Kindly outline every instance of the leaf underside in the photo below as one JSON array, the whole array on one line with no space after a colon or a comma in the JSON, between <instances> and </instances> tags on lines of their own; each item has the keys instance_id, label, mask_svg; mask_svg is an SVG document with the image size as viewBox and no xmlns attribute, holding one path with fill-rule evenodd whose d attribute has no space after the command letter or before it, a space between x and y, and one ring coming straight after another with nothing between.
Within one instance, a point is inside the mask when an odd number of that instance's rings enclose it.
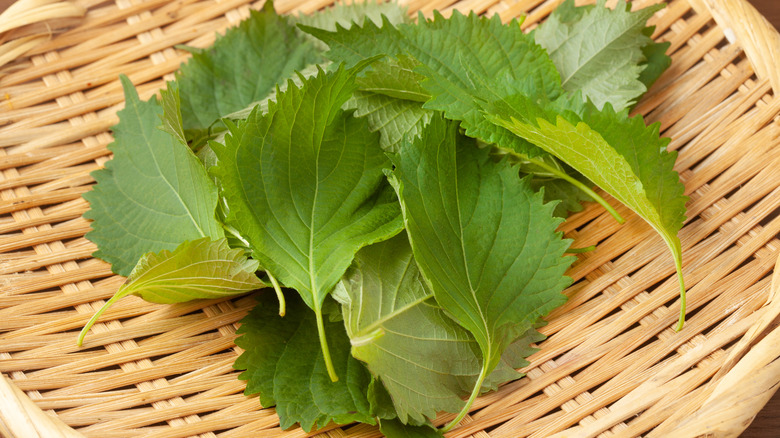
<instances>
[{"instance_id":1,"label":"leaf underside","mask_svg":"<svg viewBox=\"0 0 780 438\"><path fill-rule=\"evenodd\" d=\"M92 220L92 230L85 236L99 247L94 256L111 263L114 273L127 276L145 253L175 249L181 242L206 237L216 240L224 235L215 217L217 190L202 165L186 144L170 133L160 129L163 108L157 100L141 101L129 80L122 76L125 93L125 108L119 112L120 122L113 128L115 141L108 147L114 155L104 168L91 173L97 184L84 197L90 204L90 210L83 216Z\"/></svg>"},{"instance_id":2,"label":"leaf underside","mask_svg":"<svg viewBox=\"0 0 780 438\"><path fill-rule=\"evenodd\" d=\"M534 32L535 41L546 49L561 75L562 85L567 92L580 92L600 109L608 102L618 111L632 106L647 89L646 83L652 83L655 67L645 77L640 78L647 65L645 54L654 53L664 45L656 46L645 30L647 21L656 12L664 7L661 3L634 12L630 11L631 6L622 0L612 9L603 6L603 1L595 6L574 7L574 2L570 0L562 4ZM655 65L663 59L653 57L651 61Z\"/></svg>"},{"instance_id":3,"label":"leaf underside","mask_svg":"<svg viewBox=\"0 0 780 438\"><path fill-rule=\"evenodd\" d=\"M406 234L402 233L389 240L366 247L357 254L355 264L336 289L333 296L342 303L345 324L352 343L352 355L365 363L374 376L381 379L393 402L398 417L402 423L423 423L441 411L456 412L463 407L462 397L470 392L480 371L480 355L478 347L469 333L445 315L436 303L416 265ZM501 383L522 376L507 366Z\"/></svg>"},{"instance_id":4,"label":"leaf underside","mask_svg":"<svg viewBox=\"0 0 780 438\"><path fill-rule=\"evenodd\" d=\"M215 299L243 294L268 286L257 277L258 263L245 257L242 250L230 248L224 238L214 242L207 237L193 241L184 242L173 251L164 250L159 253L148 253L141 259L117 294L134 294L150 302L167 304L190 301L196 299Z\"/></svg>"}]
</instances>

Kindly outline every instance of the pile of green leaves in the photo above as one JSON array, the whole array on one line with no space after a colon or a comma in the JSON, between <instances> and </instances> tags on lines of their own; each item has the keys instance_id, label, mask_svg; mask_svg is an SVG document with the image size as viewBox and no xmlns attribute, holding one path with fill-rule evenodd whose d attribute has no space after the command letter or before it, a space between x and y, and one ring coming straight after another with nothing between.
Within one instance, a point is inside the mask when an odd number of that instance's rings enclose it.
<instances>
[{"instance_id":1,"label":"pile of green leaves","mask_svg":"<svg viewBox=\"0 0 780 438\"><path fill-rule=\"evenodd\" d=\"M387 436L437 436L430 422L441 411L460 413L444 430L457 424L480 393L517 378L540 335L541 318L566 300L561 291L572 281L564 275L575 257L565 255L571 243L556 230L568 212L580 209L582 200L595 199L622 220L592 189L594 183L646 220L667 242L679 271L681 254L677 235L685 215L683 189L657 125L648 126L627 112L669 64L665 45L652 42L646 22L658 7L629 12L629 5L576 7L568 0L531 34L522 33L519 23L458 13L410 22L403 10L392 4L340 6L312 16L277 16L271 3L217 40L211 49L197 50L157 99L141 101L129 80L123 77L126 99L110 148L115 157L93 175L97 183L86 196L93 230L86 236L100 248L96 254L129 280L83 330L79 342L106 306L131 293L160 304L232 296L268 287L241 326L237 344L246 351L235 361L250 394L258 393L263 407L275 406L283 429L299 423L303 429L356 421L377 424Z\"/></svg>"}]
</instances>

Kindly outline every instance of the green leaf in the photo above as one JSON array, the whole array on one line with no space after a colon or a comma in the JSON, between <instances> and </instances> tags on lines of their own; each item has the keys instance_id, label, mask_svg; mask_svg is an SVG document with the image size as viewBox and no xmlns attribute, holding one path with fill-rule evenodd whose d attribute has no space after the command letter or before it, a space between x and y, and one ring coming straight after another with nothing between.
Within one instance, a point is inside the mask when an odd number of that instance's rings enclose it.
<instances>
[{"instance_id":1,"label":"green leaf","mask_svg":"<svg viewBox=\"0 0 780 438\"><path fill-rule=\"evenodd\" d=\"M349 266L356 252L363 246L386 239L398 233L402 227L400 209L392 189L385 181L383 171L390 163L378 145L378 135L369 132L364 120L354 118L340 108L355 89L354 78L363 65L351 70L340 69L331 73L320 72L317 76L306 80L301 88L290 85L269 108L267 115L254 110L245 122L230 123L225 145L211 144L220 162L213 171L221 183L229 210L227 224L240 231L249 243L255 259L285 286L295 288L316 314L324 356L329 364L322 314L322 303ZM336 378L335 371L329 369L332 378Z\"/></svg>"},{"instance_id":2,"label":"green leaf","mask_svg":"<svg viewBox=\"0 0 780 438\"><path fill-rule=\"evenodd\" d=\"M352 3L336 2L335 5L308 15L300 14L293 17L297 22L305 26L331 31L335 31L338 26L348 28L355 23L360 24L368 20L380 25L383 19L395 25L409 21L406 8L395 2L356 2ZM314 42L320 51L324 52L327 47L320 41L307 34L303 34Z\"/></svg>"},{"instance_id":3,"label":"green leaf","mask_svg":"<svg viewBox=\"0 0 780 438\"><path fill-rule=\"evenodd\" d=\"M505 160L495 164L490 158L489 150L476 148L473 141L457 135L457 125L434 118L420 140L410 143L392 158L395 166L393 178L402 206L406 227L418 265L432 289L439 305L474 336L482 354L482 367L471 397L452 425L460 421L477 395L484 379L497 366L504 351L512 342L536 324L539 318L564 302L566 297L560 293L572 280L563 275L574 258L562 256L570 244L555 231L561 220L552 216L554 205L543 203L542 195L531 190L527 181L518 179L516 172Z\"/></svg>"},{"instance_id":4,"label":"green leaf","mask_svg":"<svg viewBox=\"0 0 780 438\"><path fill-rule=\"evenodd\" d=\"M382 3L365 2L367 3L339 3L329 8L307 15L302 14L289 18L305 26L332 31L338 26L349 27L355 22L369 19L377 23L381 22L383 16L391 23L396 24L409 21L404 8L394 2ZM269 100L275 100L277 90L273 89L262 99L253 101L244 107L223 116L236 120L244 120L256 105L260 105L262 112L267 112ZM330 64L323 59L318 61L318 65L310 64L297 70L298 74L290 78L297 86L301 85L303 79L316 75L319 68L326 68ZM299 31L299 35L315 45L318 53L324 53L327 48L321 41L308 34ZM289 82L279 82L279 92L285 91Z\"/></svg>"},{"instance_id":5,"label":"green leaf","mask_svg":"<svg viewBox=\"0 0 780 438\"><path fill-rule=\"evenodd\" d=\"M251 103L261 100L274 90L276 85L293 76L294 72L322 60L320 53L307 37L299 33L288 17L274 13L273 2L268 1L261 11L250 11L250 16L236 27L228 30L224 36L218 38L210 49L194 52L191 59L183 65L176 75L182 98L181 104L184 131L207 131L212 124L223 116L247 107Z\"/></svg>"},{"instance_id":6,"label":"green leaf","mask_svg":"<svg viewBox=\"0 0 780 438\"><path fill-rule=\"evenodd\" d=\"M449 319L437 305L416 266L405 232L389 240L363 248L356 256L354 269L349 272L334 293L334 297L342 303L345 325L352 344L352 355L366 363L371 373L382 381L391 398L400 421L420 423L435 417L438 411L455 412L462 408L463 378L470 377L474 380L479 372L479 350L468 332Z\"/></svg>"},{"instance_id":7,"label":"green leaf","mask_svg":"<svg viewBox=\"0 0 780 438\"><path fill-rule=\"evenodd\" d=\"M173 249L184 241L207 237L217 240L224 235L215 217L217 201L217 189L190 148L171 134L160 129L163 108L156 100L141 101L129 80L123 76L122 81L125 91L125 108L119 112L120 122L113 128L115 141L109 147L115 157L102 169L92 173L97 184L84 197L90 204L90 210L83 215L92 221L92 230L85 236L99 247L93 255L112 264L112 271L126 277L145 253Z\"/></svg>"},{"instance_id":8,"label":"green leaf","mask_svg":"<svg viewBox=\"0 0 780 438\"><path fill-rule=\"evenodd\" d=\"M184 242L172 252L164 250L159 253L149 253L141 259L117 294L125 296L131 294L137 295L150 302L167 304L190 301L196 299L213 299L243 294L267 286L257 277L258 263L245 257L240 249L231 249L224 238L214 242L207 237L193 241Z\"/></svg>"},{"instance_id":9,"label":"green leaf","mask_svg":"<svg viewBox=\"0 0 780 438\"><path fill-rule=\"evenodd\" d=\"M331 382L317 339L317 325L315 316L299 297L287 296L288 313L284 318L278 317L274 294L261 294L257 306L241 321L236 344L245 350L234 363L235 368L245 370L239 378L247 381L246 395L258 393L263 407L275 406L282 428L286 429L298 422L304 430L310 431L315 427L324 427L331 421L342 424L358 421L375 425L366 394L370 380L369 373L362 364L349 354L350 344L341 322L325 321L333 365L342 378L337 382Z\"/></svg>"},{"instance_id":10,"label":"green leaf","mask_svg":"<svg viewBox=\"0 0 780 438\"><path fill-rule=\"evenodd\" d=\"M380 133L380 146L383 150L397 153L405 137L418 137L423 129L430 121L433 111L424 109L420 103L409 100L402 100L381 94L359 91L355 91L347 106L355 109L354 116L365 118L370 131Z\"/></svg>"},{"instance_id":11,"label":"green leaf","mask_svg":"<svg viewBox=\"0 0 780 438\"><path fill-rule=\"evenodd\" d=\"M366 247L357 253L353 267L345 276L332 295L342 303L345 325L352 344L352 355L365 363L374 376L380 379L393 402L397 416L402 423L421 424L436 416L439 411L456 412L463 407L462 397L470 393L480 372L481 356L479 348L471 334L449 318L434 299L414 260L406 234L402 233L389 240ZM505 356L485 383L487 390L523 376L514 369L527 365L524 358L534 352L527 347L536 333L533 329L511 353Z\"/></svg>"},{"instance_id":12,"label":"green leaf","mask_svg":"<svg viewBox=\"0 0 780 438\"><path fill-rule=\"evenodd\" d=\"M630 107L647 89L640 76L645 68L644 47L652 47L651 52L658 49L645 31L647 20L656 12L664 7L661 3L631 13L631 5L622 0L612 9L605 7L602 0L595 6L575 8L573 0L568 0L551 14L549 18L534 31L535 41L546 49L560 73L563 88L570 92L580 91L600 109L608 102L617 110Z\"/></svg>"},{"instance_id":13,"label":"green leaf","mask_svg":"<svg viewBox=\"0 0 780 438\"><path fill-rule=\"evenodd\" d=\"M531 188L535 191L539 191L543 189L544 198L545 202L557 202L553 214L558 217L565 218L571 213L582 211L583 207L582 203L588 201L592 201L592 198L583 191L564 180L556 178L551 178L537 177L533 175L528 175L531 177L530 184ZM591 183L575 172L574 177L583 180L584 185Z\"/></svg>"},{"instance_id":14,"label":"green leaf","mask_svg":"<svg viewBox=\"0 0 780 438\"><path fill-rule=\"evenodd\" d=\"M643 47L643 54L646 60L644 64L644 68L638 79L645 85L648 90L671 64L671 58L666 53L671 45L671 42L658 43L654 42ZM651 37L655 27L646 27L644 30L646 36Z\"/></svg>"},{"instance_id":15,"label":"green leaf","mask_svg":"<svg viewBox=\"0 0 780 438\"><path fill-rule=\"evenodd\" d=\"M163 111L161 119L162 123L161 129L170 134L181 143L187 145L187 140L183 128L183 121L181 111L180 96L178 83L174 81L167 84L167 89L161 91L161 103Z\"/></svg>"},{"instance_id":16,"label":"green leaf","mask_svg":"<svg viewBox=\"0 0 780 438\"><path fill-rule=\"evenodd\" d=\"M386 438L438 438L442 437L442 433L435 428L428 425L414 426L407 425L398 420L379 420L380 431Z\"/></svg>"},{"instance_id":17,"label":"green leaf","mask_svg":"<svg viewBox=\"0 0 780 438\"><path fill-rule=\"evenodd\" d=\"M404 137L418 137L423 128L430 120L433 111L425 109L421 105L431 96L418 84L423 77L413 71L418 62L404 55L398 58L386 58L374 62L370 71L356 81L360 88L347 103L348 108L355 108L355 117L365 117L369 127L372 131L380 133L380 145L382 149L391 152L397 152Z\"/></svg>"},{"instance_id":18,"label":"green leaf","mask_svg":"<svg viewBox=\"0 0 780 438\"><path fill-rule=\"evenodd\" d=\"M299 28L327 44L329 49L325 56L335 63L344 63L346 68L350 68L362 62L366 59L381 55L395 55L404 53L402 43L404 37L395 25L386 17L382 17L381 25L370 20L366 20L362 26L354 25L347 27L337 24L335 31L301 24Z\"/></svg>"},{"instance_id":19,"label":"green leaf","mask_svg":"<svg viewBox=\"0 0 780 438\"><path fill-rule=\"evenodd\" d=\"M553 98L563 93L558 72L543 48L534 41L533 37L522 32L518 22L514 21L504 26L497 15L490 19L471 14L466 16L456 11L447 20L437 13L432 21L420 18L416 25L407 24L396 27L386 22L380 27L369 21L363 27L341 28L334 32L308 28L303 28L329 44L331 50L326 54L330 59L351 65L367 57L381 54L402 55L401 59L412 59L420 63L413 72L426 78L422 83L423 89L433 97L422 108L444 111L446 118L460 121L467 135L483 140L517 156L521 160L530 162L572 185L602 205L622 223L622 217L577 176L573 176L546 164L556 160L543 150L504 129L489 122L483 116L483 107L485 103L516 93ZM425 125L416 121L409 104L400 107L374 95L366 96L358 95L356 99L360 105L357 114L370 116L369 125L382 133L382 144L390 151L396 150L403 136L396 127L411 128L413 136ZM564 186L565 182L557 182L556 186Z\"/></svg>"},{"instance_id":20,"label":"green leaf","mask_svg":"<svg viewBox=\"0 0 780 438\"><path fill-rule=\"evenodd\" d=\"M334 32L308 28L303 29L326 42L330 48L326 56L335 62L344 62L349 66L367 57L379 55L405 55L420 63L415 72L429 79L421 84L432 97L424 108L444 111L448 118L462 121L468 135L482 139L489 143L512 143L511 149L532 156L544 154L541 150L486 122L482 116L479 105L472 97L478 93L486 93L490 102L502 94L511 94L504 90L493 90L493 79L510 75L514 80L495 83L504 86L511 85L512 92L540 92L553 98L563 92L558 74L553 63L542 48L535 43L532 37L522 32L517 21L502 25L499 15L495 15L490 19L471 14L466 16L455 10L447 20L436 11L434 20L419 18L417 24L405 24L395 27L386 21L381 27L367 21L363 27L341 28Z\"/></svg>"},{"instance_id":21,"label":"green leaf","mask_svg":"<svg viewBox=\"0 0 780 438\"><path fill-rule=\"evenodd\" d=\"M684 223L687 197L683 196L684 187L673 168L677 152L665 150L669 140L659 137L659 123L647 126L639 115L630 119L625 111L615 113L608 104L600 111L588 102L576 112L557 109L555 103L542 106L523 96L516 95L498 102L487 118L555 155L635 212L653 227L661 236L669 248L674 258L681 290L682 305L679 329L684 319L685 303L685 289L681 271L681 245L677 233ZM569 101L563 107L572 107Z\"/></svg>"},{"instance_id":22,"label":"green leaf","mask_svg":"<svg viewBox=\"0 0 780 438\"><path fill-rule=\"evenodd\" d=\"M382 382L376 379L372 378L368 388L367 396L371 407L372 414L378 419L395 419L397 415L391 396L387 391Z\"/></svg>"},{"instance_id":23,"label":"green leaf","mask_svg":"<svg viewBox=\"0 0 780 438\"><path fill-rule=\"evenodd\" d=\"M415 60L407 56L401 55L396 58L385 58L374 62L364 76L357 79L356 81L361 91L379 94L403 100L408 100L422 104L430 99L430 94L419 84L425 77L413 71L420 64Z\"/></svg>"},{"instance_id":24,"label":"green leaf","mask_svg":"<svg viewBox=\"0 0 780 438\"><path fill-rule=\"evenodd\" d=\"M213 299L239 295L267 286L254 274L258 269L258 263L245 257L241 249L230 249L225 238L214 241L206 237L192 241L184 242L173 251L164 250L158 253L149 253L143 256L126 281L101 309L97 311L81 332L78 343L80 346L85 334L102 313L115 302L128 295L136 295L150 302L167 304L185 302L197 299Z\"/></svg>"}]
</instances>

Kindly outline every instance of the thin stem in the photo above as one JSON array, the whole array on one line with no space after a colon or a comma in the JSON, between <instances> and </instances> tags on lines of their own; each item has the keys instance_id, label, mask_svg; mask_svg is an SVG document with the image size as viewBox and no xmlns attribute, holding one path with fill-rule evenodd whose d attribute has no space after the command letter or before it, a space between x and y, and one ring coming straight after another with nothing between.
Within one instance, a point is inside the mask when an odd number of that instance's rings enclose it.
<instances>
[{"instance_id":1,"label":"thin stem","mask_svg":"<svg viewBox=\"0 0 780 438\"><path fill-rule=\"evenodd\" d=\"M323 356L328 374L332 382L337 382L338 378L333 365L326 338L325 336L324 323L321 309L315 309L316 320L318 333Z\"/></svg>"},{"instance_id":2,"label":"thin stem","mask_svg":"<svg viewBox=\"0 0 780 438\"><path fill-rule=\"evenodd\" d=\"M489 372L488 371L487 360L483 360L483 365L471 394L465 405L453 420L442 428L440 432L444 433L448 432L460 423L460 422L468 413L471 407L481 391L482 385Z\"/></svg>"},{"instance_id":3,"label":"thin stem","mask_svg":"<svg viewBox=\"0 0 780 438\"><path fill-rule=\"evenodd\" d=\"M279 303L279 316L284 317L286 313L286 302L280 286L278 282L275 278L270 272L266 271L266 272L272 284L273 289L274 289L278 299Z\"/></svg>"},{"instance_id":4,"label":"thin stem","mask_svg":"<svg viewBox=\"0 0 780 438\"><path fill-rule=\"evenodd\" d=\"M90 319L82 329L79 334L77 341L77 346L80 347L83 345L83 341L86 335L90 329L97 321L100 316L113 304L118 300L129 294L130 293L126 289L119 291L106 302Z\"/></svg>"},{"instance_id":5,"label":"thin stem","mask_svg":"<svg viewBox=\"0 0 780 438\"><path fill-rule=\"evenodd\" d=\"M680 288L680 297L681 303L680 314L678 319L678 323L675 329L678 332L682 330L685 322L687 301L686 296L686 290L683 277L682 270L682 261L680 256L676 252L674 256L677 275Z\"/></svg>"},{"instance_id":6,"label":"thin stem","mask_svg":"<svg viewBox=\"0 0 780 438\"><path fill-rule=\"evenodd\" d=\"M565 180L581 190L589 196L596 202L603 206L618 223L623 224L625 221L614 208L610 205L601 197L590 188L583 183L579 181L562 171L540 160L526 157L526 160L546 170L552 174L560 178Z\"/></svg>"},{"instance_id":7,"label":"thin stem","mask_svg":"<svg viewBox=\"0 0 780 438\"><path fill-rule=\"evenodd\" d=\"M594 244L590 246L581 248L570 248L566 250L566 253L574 254L581 253L585 253L593 251L597 248Z\"/></svg>"}]
</instances>

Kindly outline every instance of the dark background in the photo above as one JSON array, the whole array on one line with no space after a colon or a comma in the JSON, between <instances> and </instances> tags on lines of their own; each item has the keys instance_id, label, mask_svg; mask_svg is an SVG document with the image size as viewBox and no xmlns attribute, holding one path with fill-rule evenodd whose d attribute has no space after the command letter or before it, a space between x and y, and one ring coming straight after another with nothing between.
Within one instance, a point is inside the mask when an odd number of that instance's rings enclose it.
<instances>
[{"instance_id":1,"label":"dark background","mask_svg":"<svg viewBox=\"0 0 780 438\"><path fill-rule=\"evenodd\" d=\"M759 414L751 425L743 434L740 438L775 438L780 437L780 391L778 391L771 401L767 405ZM780 0L749 0L776 28L780 29ZM0 12L4 11L14 1L10 0L0 0Z\"/></svg>"},{"instance_id":2,"label":"dark background","mask_svg":"<svg viewBox=\"0 0 780 438\"><path fill-rule=\"evenodd\" d=\"M780 391L778 391L749 427L742 435L741 438L773 438L780 437ZM778 29L780 29L780 0L747 0L751 3Z\"/></svg>"}]
</instances>

